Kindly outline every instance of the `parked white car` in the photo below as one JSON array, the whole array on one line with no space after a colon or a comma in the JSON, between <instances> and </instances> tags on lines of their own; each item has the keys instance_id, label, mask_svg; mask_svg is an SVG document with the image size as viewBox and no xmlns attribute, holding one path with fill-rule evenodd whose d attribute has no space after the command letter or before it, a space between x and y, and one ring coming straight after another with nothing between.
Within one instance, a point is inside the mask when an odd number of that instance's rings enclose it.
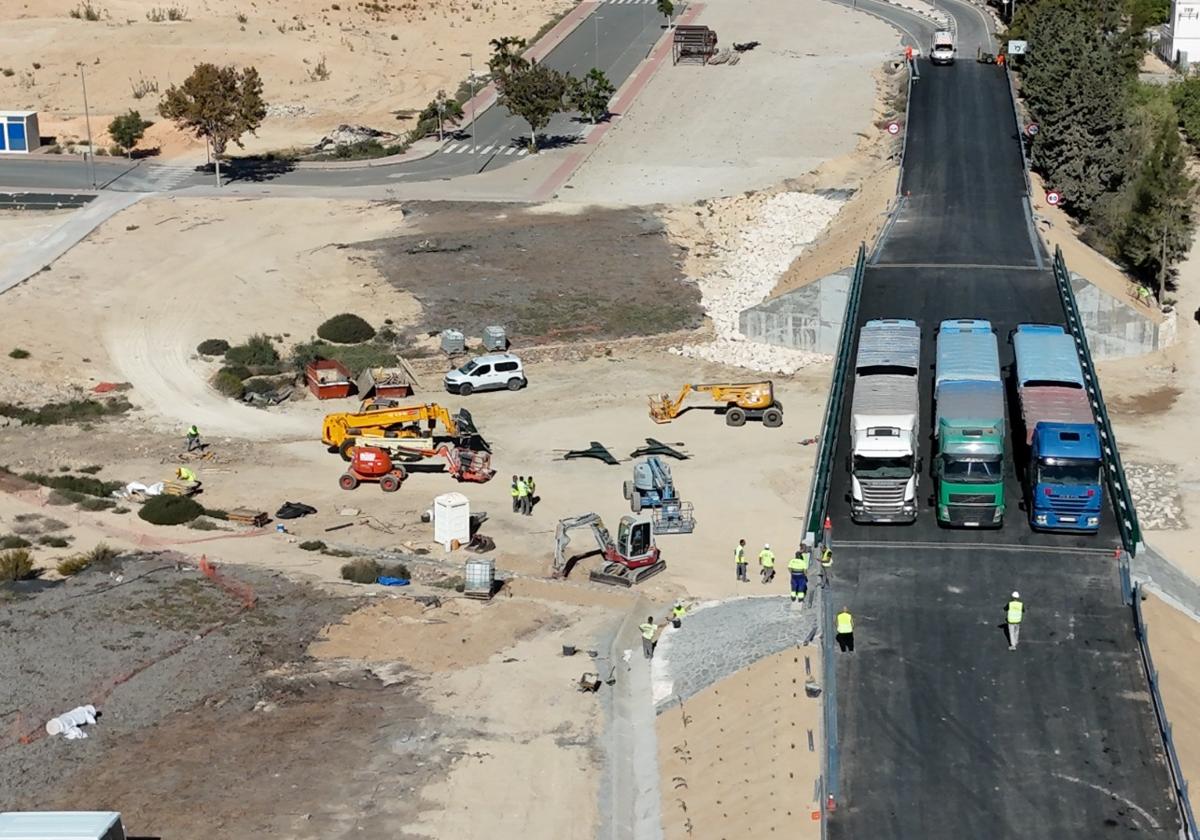
<instances>
[{"instance_id":1,"label":"parked white car","mask_svg":"<svg viewBox=\"0 0 1200 840\"><path fill-rule=\"evenodd\" d=\"M508 353L497 353L477 357L469 361L461 367L448 373L444 379L444 386L451 394L468 395L476 391L504 389L515 391L525 387L527 383L521 360L515 355Z\"/></svg>"}]
</instances>

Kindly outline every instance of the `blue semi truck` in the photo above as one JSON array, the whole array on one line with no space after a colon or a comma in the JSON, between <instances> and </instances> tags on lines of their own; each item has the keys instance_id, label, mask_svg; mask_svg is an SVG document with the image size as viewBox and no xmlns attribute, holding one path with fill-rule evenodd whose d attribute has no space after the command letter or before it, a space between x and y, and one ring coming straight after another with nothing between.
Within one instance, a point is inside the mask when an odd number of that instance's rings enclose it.
<instances>
[{"instance_id":1,"label":"blue semi truck","mask_svg":"<svg viewBox=\"0 0 1200 840\"><path fill-rule=\"evenodd\" d=\"M1102 461L1099 437L1073 338L1056 325L1020 324L1013 334L1016 393L1020 404L1027 458L1025 464L1027 505L1032 527L1037 530L1095 533L1099 528L1103 506Z\"/></svg>"}]
</instances>

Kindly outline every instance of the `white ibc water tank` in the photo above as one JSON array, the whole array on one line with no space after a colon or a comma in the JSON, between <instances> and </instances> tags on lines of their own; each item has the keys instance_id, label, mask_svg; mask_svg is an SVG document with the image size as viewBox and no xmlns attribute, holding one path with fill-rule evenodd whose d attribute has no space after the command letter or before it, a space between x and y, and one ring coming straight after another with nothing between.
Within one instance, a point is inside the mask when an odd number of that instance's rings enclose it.
<instances>
[{"instance_id":1,"label":"white ibc water tank","mask_svg":"<svg viewBox=\"0 0 1200 840\"><path fill-rule=\"evenodd\" d=\"M453 492L440 495L435 498L433 510L434 541L444 546L447 551L452 550L454 541L464 546L470 539L470 504L468 498L461 493Z\"/></svg>"},{"instance_id":2,"label":"white ibc water tank","mask_svg":"<svg viewBox=\"0 0 1200 840\"><path fill-rule=\"evenodd\" d=\"M440 335L441 343L440 345L443 352L452 353L458 353L465 351L465 339L464 335L460 330L452 329L444 329Z\"/></svg>"},{"instance_id":3,"label":"white ibc water tank","mask_svg":"<svg viewBox=\"0 0 1200 840\"><path fill-rule=\"evenodd\" d=\"M495 580L495 561L490 559L473 559L466 562L464 573L464 594L478 597L491 598Z\"/></svg>"},{"instance_id":4,"label":"white ibc water tank","mask_svg":"<svg viewBox=\"0 0 1200 840\"><path fill-rule=\"evenodd\" d=\"M486 327L483 334L483 344L485 348L490 351L503 351L507 349L508 345L506 331L503 326L494 325Z\"/></svg>"}]
</instances>

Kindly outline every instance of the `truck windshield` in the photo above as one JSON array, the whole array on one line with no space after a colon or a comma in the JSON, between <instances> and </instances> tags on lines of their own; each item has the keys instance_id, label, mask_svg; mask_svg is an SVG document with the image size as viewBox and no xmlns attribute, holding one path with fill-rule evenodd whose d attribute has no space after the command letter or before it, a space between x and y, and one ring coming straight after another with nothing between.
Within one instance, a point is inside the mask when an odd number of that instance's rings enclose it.
<instances>
[{"instance_id":1,"label":"truck windshield","mask_svg":"<svg viewBox=\"0 0 1200 840\"><path fill-rule=\"evenodd\" d=\"M945 480L954 482L971 483L995 483L1003 478L1001 459L979 460L957 459L951 456L943 456L942 465L942 475Z\"/></svg>"},{"instance_id":2,"label":"truck windshield","mask_svg":"<svg viewBox=\"0 0 1200 840\"><path fill-rule=\"evenodd\" d=\"M907 478L913 474L912 466L913 460L911 456L905 456L886 458L871 458L854 456L854 475L860 478Z\"/></svg>"},{"instance_id":3,"label":"truck windshield","mask_svg":"<svg viewBox=\"0 0 1200 840\"><path fill-rule=\"evenodd\" d=\"M1037 466L1037 483L1069 485L1100 485L1100 465L1094 461L1063 459L1054 459L1050 462L1039 462Z\"/></svg>"}]
</instances>

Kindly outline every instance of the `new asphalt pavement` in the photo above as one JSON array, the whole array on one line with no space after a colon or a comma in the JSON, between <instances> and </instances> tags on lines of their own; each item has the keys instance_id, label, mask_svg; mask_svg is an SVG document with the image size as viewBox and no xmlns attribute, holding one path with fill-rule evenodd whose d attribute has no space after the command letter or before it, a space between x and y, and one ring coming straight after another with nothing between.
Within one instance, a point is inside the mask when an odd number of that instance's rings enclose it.
<instances>
[{"instance_id":1,"label":"new asphalt pavement","mask_svg":"<svg viewBox=\"0 0 1200 840\"><path fill-rule=\"evenodd\" d=\"M854 525L849 518L847 471L851 378L843 401L829 506L836 554L831 606L848 606L855 618L855 651L836 654L839 762L837 809L827 825L832 839L1091 838L1136 832L1138 836L1178 837L1179 824L1128 608L1123 606L1113 550L1120 544L1110 509L1100 535L1035 534L1028 526L1016 467L1010 456L1006 486L1008 514L1000 531L948 530L938 527L931 504L931 436L923 434L919 521L912 525ZM880 317L915 318L922 327L921 429L931 430L934 330L946 318L988 318L998 332L1003 366L1013 361L1007 334L1020 322L1062 323L1063 314L1047 262L1030 225L1018 135L1003 68L969 61L960 49L960 61L948 68L921 63L911 99L900 212L882 237L865 276L859 322ZM1004 607L1012 590L1019 590L1028 609L1019 647L1010 652L1004 634ZM1016 406L1009 397L1010 429Z\"/></svg>"}]
</instances>

